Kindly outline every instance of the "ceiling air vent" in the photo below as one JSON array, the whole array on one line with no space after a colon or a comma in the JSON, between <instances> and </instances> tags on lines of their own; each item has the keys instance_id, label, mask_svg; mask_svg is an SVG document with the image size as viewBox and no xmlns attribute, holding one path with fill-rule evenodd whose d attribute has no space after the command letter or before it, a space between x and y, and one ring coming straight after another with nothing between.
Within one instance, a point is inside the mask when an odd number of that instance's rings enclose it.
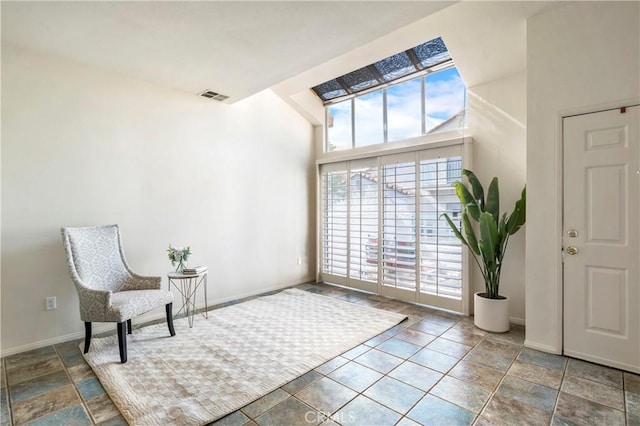
<instances>
[{"instance_id":1,"label":"ceiling air vent","mask_svg":"<svg viewBox=\"0 0 640 426\"><path fill-rule=\"evenodd\" d=\"M218 101L223 101L229 98L229 96L223 95L216 92L214 92L210 90L207 90L199 94L201 96L212 99Z\"/></svg>"}]
</instances>

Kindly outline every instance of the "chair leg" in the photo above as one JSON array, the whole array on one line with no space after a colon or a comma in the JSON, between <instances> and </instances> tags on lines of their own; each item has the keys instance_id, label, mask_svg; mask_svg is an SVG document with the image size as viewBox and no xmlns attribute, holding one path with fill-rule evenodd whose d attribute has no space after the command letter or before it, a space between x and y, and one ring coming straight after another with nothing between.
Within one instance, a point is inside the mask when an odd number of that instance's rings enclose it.
<instances>
[{"instance_id":1,"label":"chair leg","mask_svg":"<svg viewBox=\"0 0 640 426\"><path fill-rule=\"evenodd\" d=\"M133 320L129 319L127 321L127 330L128 334L132 334L132 321Z\"/></svg>"},{"instance_id":2,"label":"chair leg","mask_svg":"<svg viewBox=\"0 0 640 426\"><path fill-rule=\"evenodd\" d=\"M168 303L170 304L166 304L166 313L167 323L169 330L171 336L175 336L175 332L173 323L172 310L172 303Z\"/></svg>"},{"instance_id":3,"label":"chair leg","mask_svg":"<svg viewBox=\"0 0 640 426\"><path fill-rule=\"evenodd\" d=\"M84 354L88 353L90 345L91 336L92 332L91 326L91 322L86 322L84 323L85 327L85 337Z\"/></svg>"},{"instance_id":4,"label":"chair leg","mask_svg":"<svg viewBox=\"0 0 640 426\"><path fill-rule=\"evenodd\" d=\"M126 325L125 321L117 323L118 340L121 363L127 363L127 358Z\"/></svg>"}]
</instances>

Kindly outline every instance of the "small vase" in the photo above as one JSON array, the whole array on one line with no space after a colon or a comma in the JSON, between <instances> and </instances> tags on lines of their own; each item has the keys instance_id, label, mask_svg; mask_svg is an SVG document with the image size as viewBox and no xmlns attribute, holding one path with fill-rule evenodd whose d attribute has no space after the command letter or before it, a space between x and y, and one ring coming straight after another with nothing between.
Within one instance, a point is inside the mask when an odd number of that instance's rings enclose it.
<instances>
[{"instance_id":1,"label":"small vase","mask_svg":"<svg viewBox=\"0 0 640 426\"><path fill-rule=\"evenodd\" d=\"M186 266L182 260L180 260L176 269L176 272L179 273L183 273L183 271L185 267Z\"/></svg>"}]
</instances>

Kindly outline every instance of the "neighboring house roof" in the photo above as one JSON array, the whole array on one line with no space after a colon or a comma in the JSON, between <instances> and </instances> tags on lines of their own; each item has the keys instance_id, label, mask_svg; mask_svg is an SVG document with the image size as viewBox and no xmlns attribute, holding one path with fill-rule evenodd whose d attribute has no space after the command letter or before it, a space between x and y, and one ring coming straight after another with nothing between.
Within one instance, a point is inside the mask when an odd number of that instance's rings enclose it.
<instances>
[{"instance_id":1,"label":"neighboring house roof","mask_svg":"<svg viewBox=\"0 0 640 426\"><path fill-rule=\"evenodd\" d=\"M466 109L462 109L457 113L446 120L430 129L427 134L446 131L459 129L463 127L466 113Z\"/></svg>"},{"instance_id":2,"label":"neighboring house roof","mask_svg":"<svg viewBox=\"0 0 640 426\"><path fill-rule=\"evenodd\" d=\"M394 190L404 195L414 195L416 190L410 190L403 188L398 185L391 183L386 183L385 186L389 189ZM357 172L352 175L352 179L355 176L360 176L373 182L378 184L378 177L371 174L367 169L367 171Z\"/></svg>"}]
</instances>

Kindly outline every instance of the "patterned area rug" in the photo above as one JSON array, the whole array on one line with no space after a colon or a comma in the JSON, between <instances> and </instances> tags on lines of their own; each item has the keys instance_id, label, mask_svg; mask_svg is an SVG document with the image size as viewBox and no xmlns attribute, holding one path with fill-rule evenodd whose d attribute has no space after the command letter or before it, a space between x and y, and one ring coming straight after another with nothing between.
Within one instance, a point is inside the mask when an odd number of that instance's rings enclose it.
<instances>
[{"instance_id":1,"label":"patterned area rug","mask_svg":"<svg viewBox=\"0 0 640 426\"><path fill-rule=\"evenodd\" d=\"M186 317L175 321L176 337L170 337L165 323L136 329L128 338L128 363L119 363L117 336L92 339L90 351L85 358L124 417L132 425L198 425L213 421L250 403L319 365L401 322L405 317L399 314L358 305L295 289L290 290L209 312L209 320L200 316L195 320L193 328L189 328Z\"/></svg>"}]
</instances>

